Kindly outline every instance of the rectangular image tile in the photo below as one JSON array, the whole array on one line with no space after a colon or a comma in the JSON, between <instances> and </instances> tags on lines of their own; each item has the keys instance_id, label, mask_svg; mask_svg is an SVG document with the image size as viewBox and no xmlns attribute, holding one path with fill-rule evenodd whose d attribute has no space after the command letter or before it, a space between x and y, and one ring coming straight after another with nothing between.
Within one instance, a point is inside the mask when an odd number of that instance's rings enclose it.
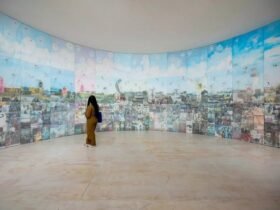
<instances>
[{"instance_id":1,"label":"rectangular image tile","mask_svg":"<svg viewBox=\"0 0 280 210\"><path fill-rule=\"evenodd\" d=\"M280 79L279 81L280 75L280 21L271 24L265 27L264 28L264 79L265 101L267 103L280 103Z\"/></svg>"},{"instance_id":2,"label":"rectangular image tile","mask_svg":"<svg viewBox=\"0 0 280 210\"><path fill-rule=\"evenodd\" d=\"M241 139L248 142L257 143L263 144L264 136L264 109L262 105L252 105L246 104L243 109L242 111L241 126Z\"/></svg>"},{"instance_id":3,"label":"rectangular image tile","mask_svg":"<svg viewBox=\"0 0 280 210\"><path fill-rule=\"evenodd\" d=\"M264 73L263 68L263 29L259 29L248 33L244 35L239 36L233 39L233 72L232 76L233 80L233 99L235 103L255 103L259 104L263 103L263 77Z\"/></svg>"},{"instance_id":4,"label":"rectangular image tile","mask_svg":"<svg viewBox=\"0 0 280 210\"><path fill-rule=\"evenodd\" d=\"M280 145L280 104L265 104L265 113L264 132L265 132L264 137L264 144L271 146L279 147Z\"/></svg>"}]
</instances>

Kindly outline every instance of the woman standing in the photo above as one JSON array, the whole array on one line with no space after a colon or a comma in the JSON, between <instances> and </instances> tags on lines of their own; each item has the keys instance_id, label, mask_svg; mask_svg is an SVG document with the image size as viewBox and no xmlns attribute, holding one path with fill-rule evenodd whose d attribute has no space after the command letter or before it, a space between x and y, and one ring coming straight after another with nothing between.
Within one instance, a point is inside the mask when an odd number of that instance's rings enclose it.
<instances>
[{"instance_id":1,"label":"woman standing","mask_svg":"<svg viewBox=\"0 0 280 210\"><path fill-rule=\"evenodd\" d=\"M87 107L86 110L85 115L87 119L87 133L86 144L89 145L96 146L95 131L97 123L97 114L99 111L99 107L96 100L95 96L91 95L88 99Z\"/></svg>"}]
</instances>

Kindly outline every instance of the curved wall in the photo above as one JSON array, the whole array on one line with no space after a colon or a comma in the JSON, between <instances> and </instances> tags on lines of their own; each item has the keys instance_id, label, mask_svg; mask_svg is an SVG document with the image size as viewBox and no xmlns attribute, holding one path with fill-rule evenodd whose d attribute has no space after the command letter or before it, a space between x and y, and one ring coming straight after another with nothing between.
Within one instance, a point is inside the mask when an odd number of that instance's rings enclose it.
<instances>
[{"instance_id":1,"label":"curved wall","mask_svg":"<svg viewBox=\"0 0 280 210\"><path fill-rule=\"evenodd\" d=\"M84 112L87 98L91 93L95 94L102 108L104 121L98 128L99 131L119 130L160 130L220 136L224 138L242 139L246 141L279 147L280 139L280 20L271 24L243 35L209 46L185 51L156 54L125 54L91 49L67 42L30 27L0 13L0 92L1 102L0 119L0 146L7 146L13 144L33 142L68 135L85 133L85 123Z\"/></svg>"}]
</instances>

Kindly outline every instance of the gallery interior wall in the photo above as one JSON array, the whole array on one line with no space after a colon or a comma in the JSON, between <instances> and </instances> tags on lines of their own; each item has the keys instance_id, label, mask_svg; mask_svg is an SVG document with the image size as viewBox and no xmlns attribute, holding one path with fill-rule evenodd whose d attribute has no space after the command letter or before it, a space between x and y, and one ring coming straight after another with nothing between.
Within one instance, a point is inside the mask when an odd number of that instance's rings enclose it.
<instances>
[{"instance_id":1,"label":"gallery interior wall","mask_svg":"<svg viewBox=\"0 0 280 210\"><path fill-rule=\"evenodd\" d=\"M228 139L236 139L278 147L280 146L280 20L248 33L209 46L178 52L170 52L155 54L128 54L92 49L68 42L35 29L12 18L0 13L0 146L29 143L64 136L85 133L85 120L84 113L88 96L92 94L96 95L102 110L104 121L98 127L98 131L151 130L182 132L216 136Z\"/></svg>"}]
</instances>

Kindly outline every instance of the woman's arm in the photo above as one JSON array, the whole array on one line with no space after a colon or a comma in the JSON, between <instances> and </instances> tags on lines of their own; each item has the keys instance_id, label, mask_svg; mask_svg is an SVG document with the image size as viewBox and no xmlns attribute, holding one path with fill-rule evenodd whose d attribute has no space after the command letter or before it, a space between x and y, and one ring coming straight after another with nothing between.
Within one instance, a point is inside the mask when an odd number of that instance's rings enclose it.
<instances>
[{"instance_id":1,"label":"woman's arm","mask_svg":"<svg viewBox=\"0 0 280 210\"><path fill-rule=\"evenodd\" d=\"M89 119L91 117L92 113L92 106L91 105L87 106L87 108L85 114L86 118Z\"/></svg>"}]
</instances>

